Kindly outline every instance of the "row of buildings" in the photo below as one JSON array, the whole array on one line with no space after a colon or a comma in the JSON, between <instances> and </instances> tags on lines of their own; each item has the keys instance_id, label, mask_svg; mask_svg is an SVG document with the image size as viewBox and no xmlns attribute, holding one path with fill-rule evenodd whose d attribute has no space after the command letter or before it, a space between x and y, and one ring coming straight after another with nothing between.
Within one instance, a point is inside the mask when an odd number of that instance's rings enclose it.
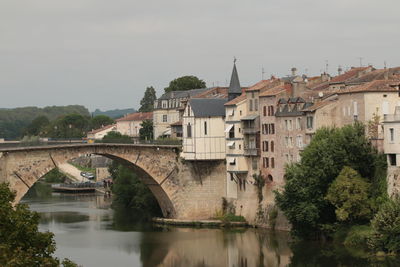
<instances>
[{"instance_id":1,"label":"row of buildings","mask_svg":"<svg viewBox=\"0 0 400 267\"><path fill-rule=\"evenodd\" d=\"M167 93L155 101L153 117L154 127L154 137L170 137L182 139L183 147L181 157L186 160L199 161L226 160L226 197L235 203L241 214L248 218L255 217L254 208L257 203L255 198L254 175L262 175L268 185L263 193L266 206L273 205L273 190L285 185L284 168L287 163L298 162L301 158L301 153L310 142L317 129L323 127L339 127L359 121L369 124L368 133L374 145L380 150L388 153L389 179L395 181L400 175L395 166L400 166L400 68L376 69L372 66L362 67L354 67L345 72L338 68L338 75L333 77L325 73L315 77L298 76L294 67L290 76L280 78L272 77L267 80L262 80L249 87L244 87L240 85L238 72L234 64L229 88L219 87ZM389 193L395 193L397 184L393 182ZM395 108L399 107L395 116Z\"/></svg>"}]
</instances>

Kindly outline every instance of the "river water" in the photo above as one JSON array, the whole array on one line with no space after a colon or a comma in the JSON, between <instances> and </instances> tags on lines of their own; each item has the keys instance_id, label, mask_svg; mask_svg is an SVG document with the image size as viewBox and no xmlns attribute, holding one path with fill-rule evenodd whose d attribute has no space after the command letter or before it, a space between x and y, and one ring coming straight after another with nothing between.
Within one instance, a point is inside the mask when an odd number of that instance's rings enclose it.
<instances>
[{"instance_id":1,"label":"river water","mask_svg":"<svg viewBox=\"0 0 400 267\"><path fill-rule=\"evenodd\" d=\"M43 231L50 231L54 233L57 246L56 256L63 258L67 257L80 265L87 267L94 266L98 267L105 266L180 266L184 267L193 266L224 266L235 267L270 266L400 266L400 262L394 259L374 262L358 251L349 251L340 245L325 245L309 242L294 245L287 233L253 229L236 229L230 230L181 228L156 226L149 223L139 223L136 215L122 211L113 211L110 207L110 200L101 195L75 195L52 193L48 187L39 184L28 192L22 201L30 206L30 209L39 213L41 217L39 228Z\"/></svg>"}]
</instances>

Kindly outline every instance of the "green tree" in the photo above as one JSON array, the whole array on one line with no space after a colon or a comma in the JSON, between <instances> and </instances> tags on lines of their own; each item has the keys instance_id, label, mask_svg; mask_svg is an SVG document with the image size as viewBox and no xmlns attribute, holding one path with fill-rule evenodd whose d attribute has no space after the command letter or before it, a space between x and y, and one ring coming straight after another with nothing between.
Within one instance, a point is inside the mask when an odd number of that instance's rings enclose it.
<instances>
[{"instance_id":1,"label":"green tree","mask_svg":"<svg viewBox=\"0 0 400 267\"><path fill-rule=\"evenodd\" d=\"M21 266L60 266L60 262L57 258L52 256L56 248L52 233L48 232L39 232L38 227L39 217L38 213L29 211L27 205L21 204L17 204L14 208L12 203L15 201L15 194L9 189L7 184L3 183L0 186L0 266L10 267ZM63 266L78 266L68 260L63 260Z\"/></svg>"},{"instance_id":2,"label":"green tree","mask_svg":"<svg viewBox=\"0 0 400 267\"><path fill-rule=\"evenodd\" d=\"M45 131L45 127L49 125L50 123L49 118L48 120L47 116L42 115L35 118L29 125L26 129L24 133L24 135L33 136L38 136L43 135L44 131Z\"/></svg>"},{"instance_id":3,"label":"green tree","mask_svg":"<svg viewBox=\"0 0 400 267\"><path fill-rule=\"evenodd\" d=\"M104 136L102 140L101 140L97 142L106 143L133 143L133 142L132 138L126 135L122 135L121 133L117 132L111 131Z\"/></svg>"},{"instance_id":4,"label":"green tree","mask_svg":"<svg viewBox=\"0 0 400 267\"><path fill-rule=\"evenodd\" d=\"M89 123L90 119L88 116L84 116L79 114L70 114L60 117L51 123L47 128L48 136L54 138L80 138L84 137L89 129Z\"/></svg>"},{"instance_id":5,"label":"green tree","mask_svg":"<svg viewBox=\"0 0 400 267\"><path fill-rule=\"evenodd\" d=\"M153 138L153 121L151 120L145 120L141 123L141 127L139 131L140 139L145 140L152 140Z\"/></svg>"},{"instance_id":6,"label":"green tree","mask_svg":"<svg viewBox=\"0 0 400 267\"><path fill-rule=\"evenodd\" d=\"M206 88L206 83L195 76L183 76L173 80L170 82L168 87L164 88L165 92L176 91L182 91L189 90L193 89Z\"/></svg>"},{"instance_id":7,"label":"green tree","mask_svg":"<svg viewBox=\"0 0 400 267\"><path fill-rule=\"evenodd\" d=\"M387 201L385 204L383 204L371 222L371 224L373 231L373 235L370 241L371 248L378 251L383 251L387 252L396 253L400 252L400 198L395 198L397 199Z\"/></svg>"},{"instance_id":8,"label":"green tree","mask_svg":"<svg viewBox=\"0 0 400 267\"><path fill-rule=\"evenodd\" d=\"M336 216L339 221L360 222L366 222L370 219L372 212L369 199L370 195L370 183L366 182L355 170L349 167L345 166L342 170L339 175L329 187L326 198L331 204L335 206L335 212Z\"/></svg>"},{"instance_id":9,"label":"green tree","mask_svg":"<svg viewBox=\"0 0 400 267\"><path fill-rule=\"evenodd\" d=\"M386 179L385 174L386 165L381 162L384 162L383 156L378 154L371 146L365 135L365 129L362 124L358 123L340 128L323 128L318 130L310 143L306 148L301 155L301 162L289 165L285 168L285 172L286 183L282 192L276 192L276 200L278 205L284 213L292 225L292 233L302 238L317 238L323 235L329 234L329 229L331 229L337 221L335 213L335 208L325 197L330 185L340 173L344 166L349 166L362 175L367 181L372 183L371 190L371 202L376 202L377 199L382 198L387 195L385 189L381 184Z\"/></svg>"},{"instance_id":10,"label":"green tree","mask_svg":"<svg viewBox=\"0 0 400 267\"><path fill-rule=\"evenodd\" d=\"M89 122L90 128L90 130L94 129L98 129L104 126L109 125L114 123L114 120L109 117L105 115L98 115L90 119L90 124Z\"/></svg>"},{"instance_id":11,"label":"green tree","mask_svg":"<svg viewBox=\"0 0 400 267\"><path fill-rule=\"evenodd\" d=\"M157 201L154 196L150 190L144 183L140 181L137 174L131 169L128 168L115 162L109 167L109 171L113 179L113 185L112 190L114 195L113 204L113 208L126 208L130 209L134 212L146 217L148 215L149 219L150 217L155 216L161 215L159 206Z\"/></svg>"},{"instance_id":12,"label":"green tree","mask_svg":"<svg viewBox=\"0 0 400 267\"><path fill-rule=\"evenodd\" d=\"M153 111L154 105L154 101L157 99L155 89L151 86L146 88L144 95L140 102L141 107L139 109L140 112L149 112Z\"/></svg>"}]
</instances>

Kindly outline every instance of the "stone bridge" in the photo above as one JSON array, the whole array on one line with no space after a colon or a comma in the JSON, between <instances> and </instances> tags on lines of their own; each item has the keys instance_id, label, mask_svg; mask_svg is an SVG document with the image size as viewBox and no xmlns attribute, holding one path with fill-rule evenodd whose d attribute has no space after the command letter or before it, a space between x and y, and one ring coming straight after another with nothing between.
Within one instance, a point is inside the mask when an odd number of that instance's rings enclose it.
<instances>
[{"instance_id":1,"label":"stone bridge","mask_svg":"<svg viewBox=\"0 0 400 267\"><path fill-rule=\"evenodd\" d=\"M225 165L224 161L192 162L185 161L179 157L181 146L126 144L72 144L64 145L0 149L0 182L8 182L10 186L16 193L16 202L20 200L35 182L48 172L60 164L83 155L94 154L101 155L117 161L137 172L140 179L150 188L157 200L165 217L184 219L207 219L213 216L217 210L221 209L222 198L226 195Z\"/></svg>"}]
</instances>

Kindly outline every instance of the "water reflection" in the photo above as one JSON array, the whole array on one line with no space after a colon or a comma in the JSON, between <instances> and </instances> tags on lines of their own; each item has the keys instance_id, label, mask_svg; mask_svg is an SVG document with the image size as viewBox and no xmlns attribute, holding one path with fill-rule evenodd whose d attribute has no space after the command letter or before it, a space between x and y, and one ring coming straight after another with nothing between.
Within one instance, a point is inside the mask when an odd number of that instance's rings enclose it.
<instances>
[{"instance_id":1,"label":"water reflection","mask_svg":"<svg viewBox=\"0 0 400 267\"><path fill-rule=\"evenodd\" d=\"M67 257L84 266L178 266L225 266L234 267L269 266L399 266L399 259L387 259L382 262L375 262L357 251L349 251L339 245L322 245L318 243L303 243L291 244L289 234L282 232L272 232L255 229L236 229L232 230L161 227L140 220L141 216L125 210L118 210L114 211L110 209L110 200L101 195L66 195L49 193L45 187L41 186L28 194L22 201L30 205L31 209L39 212L41 216L40 229L54 231L57 244L57 256L62 258Z\"/></svg>"}]
</instances>

